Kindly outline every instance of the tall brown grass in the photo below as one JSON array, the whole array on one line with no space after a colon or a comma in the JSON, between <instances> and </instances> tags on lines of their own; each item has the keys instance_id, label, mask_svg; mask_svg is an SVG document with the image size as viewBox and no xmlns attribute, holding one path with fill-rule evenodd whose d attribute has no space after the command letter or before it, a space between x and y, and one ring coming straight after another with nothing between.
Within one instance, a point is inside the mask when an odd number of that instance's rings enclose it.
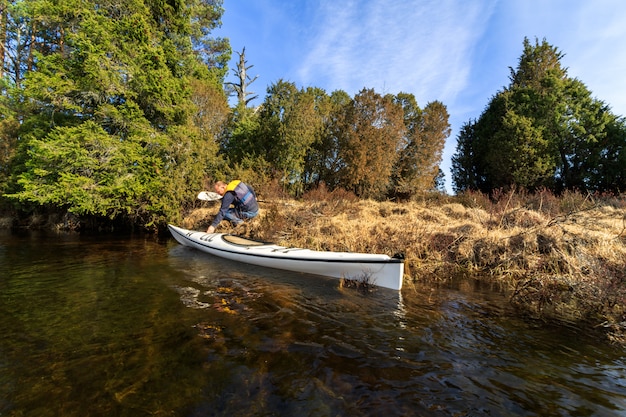
<instances>
[{"instance_id":1,"label":"tall brown grass","mask_svg":"<svg viewBox=\"0 0 626 417\"><path fill-rule=\"evenodd\" d=\"M456 196L429 194L409 202L379 202L359 199L350 193L338 190L331 192L322 187L307 194L297 201L276 198L261 205L261 215L242 228L230 229L224 224L224 230L283 245L330 251L344 251L395 254L405 254L405 284L426 280L441 283L461 278L496 283L509 294L511 303L522 313L541 319L596 326L604 329L611 340L626 344L626 201L624 196L597 196L569 192L557 197L545 189L532 194L515 191L488 196L478 193L467 193ZM204 207L202 215L192 213L186 226L206 227L217 207Z\"/></svg>"}]
</instances>

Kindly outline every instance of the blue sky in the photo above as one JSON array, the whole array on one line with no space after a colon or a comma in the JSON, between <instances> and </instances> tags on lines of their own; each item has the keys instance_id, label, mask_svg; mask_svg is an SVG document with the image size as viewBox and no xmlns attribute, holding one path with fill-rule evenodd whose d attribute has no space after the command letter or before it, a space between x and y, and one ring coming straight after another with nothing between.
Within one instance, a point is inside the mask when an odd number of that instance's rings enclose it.
<instances>
[{"instance_id":1,"label":"blue sky","mask_svg":"<svg viewBox=\"0 0 626 417\"><path fill-rule=\"evenodd\" d=\"M281 79L295 83L299 88L311 86L324 89L328 93L342 89L352 96L364 88L371 88L382 94L413 93L421 107L437 99L447 106L452 130L444 151L442 165L447 189L451 191L450 159L455 151L457 135L462 125L480 115L491 97L509 83L510 67L516 67L522 52L524 38L546 40L565 54L561 62L567 68L570 77L577 78L587 85L593 96L609 104L615 114L626 116L626 2L622 0L224 0L223 26L212 35L229 38L234 52L230 67L235 68L238 53L244 48L248 65L253 65L248 74L259 78L248 88L260 96L253 104L262 103L268 86ZM231 70L229 80L234 81Z\"/></svg>"}]
</instances>

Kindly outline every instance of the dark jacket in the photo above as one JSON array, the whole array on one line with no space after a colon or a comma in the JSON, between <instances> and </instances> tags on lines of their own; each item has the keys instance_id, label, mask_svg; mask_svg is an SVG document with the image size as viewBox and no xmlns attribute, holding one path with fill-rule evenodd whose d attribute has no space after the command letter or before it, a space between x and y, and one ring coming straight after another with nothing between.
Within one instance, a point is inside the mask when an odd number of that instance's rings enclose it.
<instances>
[{"instance_id":1,"label":"dark jacket","mask_svg":"<svg viewBox=\"0 0 626 417\"><path fill-rule=\"evenodd\" d=\"M227 186L226 191L223 197L220 209L212 223L212 227L217 227L224 218L230 207L232 204L238 214L239 213L247 212L254 213L258 212L259 208L255 192L252 187L238 180L230 182Z\"/></svg>"}]
</instances>

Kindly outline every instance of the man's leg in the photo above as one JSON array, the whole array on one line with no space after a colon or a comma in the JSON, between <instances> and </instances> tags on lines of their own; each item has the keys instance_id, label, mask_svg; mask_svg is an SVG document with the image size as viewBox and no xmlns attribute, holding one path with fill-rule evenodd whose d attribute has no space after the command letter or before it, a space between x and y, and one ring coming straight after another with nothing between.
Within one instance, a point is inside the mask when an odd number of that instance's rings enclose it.
<instances>
[{"instance_id":1,"label":"man's leg","mask_svg":"<svg viewBox=\"0 0 626 417\"><path fill-rule=\"evenodd\" d=\"M257 216L259 211L253 212L244 211L239 213L235 208L230 208L224 217L234 225L237 226L241 224L246 220Z\"/></svg>"},{"instance_id":2,"label":"man's leg","mask_svg":"<svg viewBox=\"0 0 626 417\"><path fill-rule=\"evenodd\" d=\"M242 222L243 224L243 219L239 217L239 214L236 209L230 207L224 217L234 225L236 226L241 224Z\"/></svg>"}]
</instances>

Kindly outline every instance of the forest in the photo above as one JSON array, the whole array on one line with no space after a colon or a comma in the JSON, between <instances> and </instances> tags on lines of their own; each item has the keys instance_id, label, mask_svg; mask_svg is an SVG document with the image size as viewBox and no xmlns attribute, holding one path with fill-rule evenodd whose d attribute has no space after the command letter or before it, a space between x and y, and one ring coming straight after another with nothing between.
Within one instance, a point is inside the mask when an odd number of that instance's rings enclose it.
<instances>
[{"instance_id":1,"label":"forest","mask_svg":"<svg viewBox=\"0 0 626 417\"><path fill-rule=\"evenodd\" d=\"M268 85L261 106L251 107L253 78L243 49L235 68L227 67L233 55L228 39L211 36L225 11L221 0L0 0L0 210L15 225L32 215L57 216L69 228L83 229L104 224L159 231L169 222L178 223L194 204L195 195L214 180L239 178L253 185L261 193L273 191L296 199L320 187L348 192L359 198L381 201L410 201L431 193L443 193L442 150L451 132L446 104L435 100L420 107L413 93L381 94L367 87L352 96L343 91L328 92L318 87L303 88L281 78ZM459 134L452 162L452 180L455 193L479 192L489 195L518 189L559 193L570 190L618 195L626 189L626 121L611 112L609 105L595 98L581 81L570 78L561 64L562 53L546 41L525 41L517 67L511 69L510 84L494 95L478 119L466 122ZM225 82L231 70L239 82ZM229 97L236 97L236 105L229 105Z\"/></svg>"}]
</instances>

